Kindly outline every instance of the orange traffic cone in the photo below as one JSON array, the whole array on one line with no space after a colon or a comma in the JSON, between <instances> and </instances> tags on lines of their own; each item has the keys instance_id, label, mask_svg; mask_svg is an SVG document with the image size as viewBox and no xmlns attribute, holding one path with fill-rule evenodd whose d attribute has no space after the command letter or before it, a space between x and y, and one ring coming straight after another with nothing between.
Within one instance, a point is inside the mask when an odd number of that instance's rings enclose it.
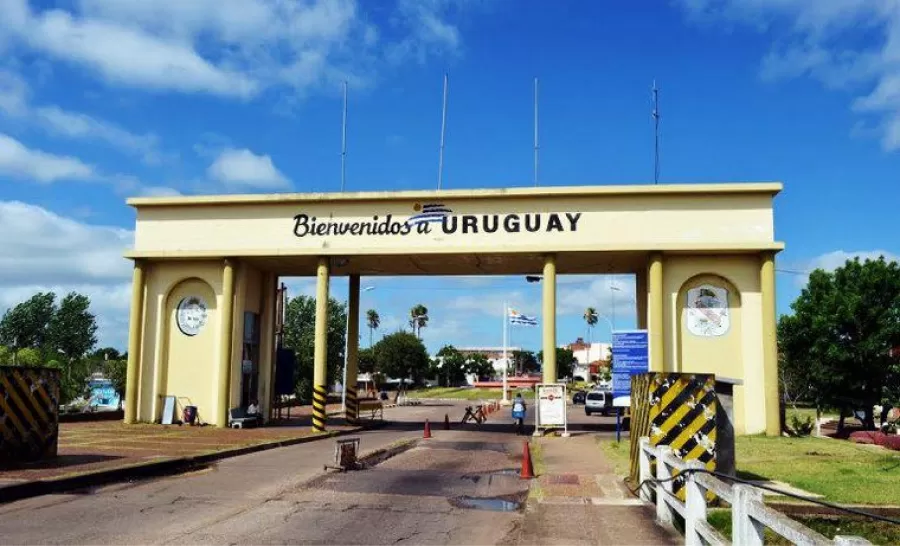
<instances>
[{"instance_id":1,"label":"orange traffic cone","mask_svg":"<svg viewBox=\"0 0 900 546\"><path fill-rule=\"evenodd\" d=\"M428 439L432 437L431 432L430 423L428 419L426 419L425 424L423 438Z\"/></svg>"},{"instance_id":2,"label":"orange traffic cone","mask_svg":"<svg viewBox=\"0 0 900 546\"><path fill-rule=\"evenodd\" d=\"M520 475L520 479L531 479L535 477L532 463L530 453L529 445L528 441L524 441L523 444L524 449L523 453L523 457Z\"/></svg>"},{"instance_id":3,"label":"orange traffic cone","mask_svg":"<svg viewBox=\"0 0 900 546\"><path fill-rule=\"evenodd\" d=\"M450 426L449 415L445 413L444 428L444 430L450 430Z\"/></svg>"}]
</instances>

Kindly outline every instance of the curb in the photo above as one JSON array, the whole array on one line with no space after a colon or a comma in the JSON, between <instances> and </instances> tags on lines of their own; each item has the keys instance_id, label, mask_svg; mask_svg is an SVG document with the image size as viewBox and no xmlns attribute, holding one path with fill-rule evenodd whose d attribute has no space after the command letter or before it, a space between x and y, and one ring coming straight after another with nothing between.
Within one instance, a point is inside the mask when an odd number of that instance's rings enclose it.
<instances>
[{"instance_id":1,"label":"curb","mask_svg":"<svg viewBox=\"0 0 900 546\"><path fill-rule=\"evenodd\" d=\"M206 454L175 458L126 466L55 479L36 480L0 486L0 504L48 494L104 485L111 483L185 472L193 468L228 458L343 436L384 427L389 423L383 420L350 429L339 431L327 431L322 434L269 442Z\"/></svg>"}]
</instances>

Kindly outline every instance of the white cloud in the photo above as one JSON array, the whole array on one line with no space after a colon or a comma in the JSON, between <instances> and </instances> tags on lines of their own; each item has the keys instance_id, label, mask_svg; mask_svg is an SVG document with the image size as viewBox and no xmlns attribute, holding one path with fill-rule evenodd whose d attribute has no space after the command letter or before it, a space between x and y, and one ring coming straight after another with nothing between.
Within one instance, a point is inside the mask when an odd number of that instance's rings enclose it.
<instances>
[{"instance_id":1,"label":"white cloud","mask_svg":"<svg viewBox=\"0 0 900 546\"><path fill-rule=\"evenodd\" d=\"M29 104L29 91L27 83L19 76L13 72L0 70L0 112L8 116L37 124L52 134L75 140L96 140L104 142L112 147L130 153L142 156L143 160L148 163L155 163L160 159L161 155L158 149L158 138L151 134L140 135L132 133L110 122L81 113L64 110L56 106L43 106L35 107Z\"/></svg>"},{"instance_id":2,"label":"white cloud","mask_svg":"<svg viewBox=\"0 0 900 546\"><path fill-rule=\"evenodd\" d=\"M141 155L146 162L153 163L159 159L158 144L158 138L153 135L137 135L108 122L94 118L85 114L66 111L54 106L36 108L34 112L37 119L51 131L71 139L99 140L124 151Z\"/></svg>"},{"instance_id":3,"label":"white cloud","mask_svg":"<svg viewBox=\"0 0 900 546\"><path fill-rule=\"evenodd\" d=\"M28 87L26 82L17 75L11 72L0 70L0 112L15 116L23 115L27 111L28 93Z\"/></svg>"},{"instance_id":4,"label":"white cloud","mask_svg":"<svg viewBox=\"0 0 900 546\"><path fill-rule=\"evenodd\" d=\"M178 196L182 194L176 189L163 186L143 186L138 191L138 195L146 197L163 197Z\"/></svg>"},{"instance_id":5,"label":"white cloud","mask_svg":"<svg viewBox=\"0 0 900 546\"><path fill-rule=\"evenodd\" d=\"M92 301L91 311L98 317L100 342L124 348L127 335L128 308L130 303L130 286L131 264L121 256L133 240L133 232L121 228L88 224L64 217L37 206L15 201L2 201L0 205L0 246L4 251L0 256L0 312L30 297L38 291L53 291L60 297L72 290L88 295Z\"/></svg>"},{"instance_id":6,"label":"white cloud","mask_svg":"<svg viewBox=\"0 0 900 546\"><path fill-rule=\"evenodd\" d=\"M830 272L844 265L849 260L858 258L862 261L869 260L876 260L882 256L888 261L894 261L900 263L900 255L884 250L866 250L854 251L836 250L813 258L800 266L799 272L802 273L795 277L795 282L798 287L805 287L808 282L808 273L817 269L821 269Z\"/></svg>"},{"instance_id":7,"label":"white cloud","mask_svg":"<svg viewBox=\"0 0 900 546\"><path fill-rule=\"evenodd\" d=\"M266 155L257 155L247 149L229 149L222 151L208 169L207 173L210 178L233 188L264 189L283 189L290 185L289 181L275 166L270 156Z\"/></svg>"},{"instance_id":8,"label":"white cloud","mask_svg":"<svg viewBox=\"0 0 900 546\"><path fill-rule=\"evenodd\" d=\"M29 149L16 139L0 133L0 174L18 178L31 179L40 183L49 183L62 180L86 180L94 178L96 174L93 168L74 157L56 155L37 150Z\"/></svg>"},{"instance_id":9,"label":"white cloud","mask_svg":"<svg viewBox=\"0 0 900 546\"><path fill-rule=\"evenodd\" d=\"M248 99L273 86L287 86L301 95L313 88L334 88L341 79L362 87L373 78L375 66L383 60L398 61L413 55L421 59L428 55L452 53L460 46L459 30L446 19L457 0L398 0L392 19L401 33L394 41L382 43L380 30L369 22L369 14L361 12L358 0L158 0L151 2L136 0L77 0L67 9L33 10L27 0L0 0L0 44L12 41L60 61L87 68L114 84L153 90L208 94Z\"/></svg>"},{"instance_id":10,"label":"white cloud","mask_svg":"<svg viewBox=\"0 0 900 546\"><path fill-rule=\"evenodd\" d=\"M749 25L774 37L774 46L762 62L762 76L769 79L809 76L832 88L863 88L867 90L854 101L853 109L862 114L875 115L878 120L882 146L887 150L900 150L900 19L900 3L896 0L852 0L830 1L786 0L679 0L692 20Z\"/></svg>"}]
</instances>

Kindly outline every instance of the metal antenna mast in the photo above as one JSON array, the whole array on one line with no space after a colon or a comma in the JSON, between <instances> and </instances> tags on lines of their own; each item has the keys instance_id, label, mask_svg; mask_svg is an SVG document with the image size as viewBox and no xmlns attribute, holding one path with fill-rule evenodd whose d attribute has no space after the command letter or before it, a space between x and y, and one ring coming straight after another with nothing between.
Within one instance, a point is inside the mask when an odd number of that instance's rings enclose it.
<instances>
[{"instance_id":1,"label":"metal antenna mast","mask_svg":"<svg viewBox=\"0 0 900 546\"><path fill-rule=\"evenodd\" d=\"M341 161L341 192L343 192L345 188L346 168L346 138L347 116L347 82L343 81L343 101L342 124L342 138Z\"/></svg>"},{"instance_id":2,"label":"metal antenna mast","mask_svg":"<svg viewBox=\"0 0 900 546\"><path fill-rule=\"evenodd\" d=\"M538 155L539 151L538 130L538 79L536 76L534 79L534 185L538 187Z\"/></svg>"},{"instance_id":3,"label":"metal antenna mast","mask_svg":"<svg viewBox=\"0 0 900 546\"><path fill-rule=\"evenodd\" d=\"M652 90L652 98L653 102L652 117L654 121L654 184L658 184L660 172L659 157L659 126L660 116L658 100L658 88L654 79Z\"/></svg>"},{"instance_id":4,"label":"metal antenna mast","mask_svg":"<svg viewBox=\"0 0 900 546\"><path fill-rule=\"evenodd\" d=\"M442 186L443 166L443 160L445 141L446 118L447 112L448 84L448 74L444 74L443 95L442 120L440 141L439 162L439 168L437 189L440 190Z\"/></svg>"}]
</instances>

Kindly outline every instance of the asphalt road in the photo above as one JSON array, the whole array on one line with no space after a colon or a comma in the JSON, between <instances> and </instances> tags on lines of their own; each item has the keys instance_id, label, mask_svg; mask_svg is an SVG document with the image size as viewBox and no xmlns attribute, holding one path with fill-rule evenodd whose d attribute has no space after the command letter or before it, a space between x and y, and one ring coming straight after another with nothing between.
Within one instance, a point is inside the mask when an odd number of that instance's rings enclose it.
<instances>
[{"instance_id":1,"label":"asphalt road","mask_svg":"<svg viewBox=\"0 0 900 546\"><path fill-rule=\"evenodd\" d=\"M524 500L528 487L516 477L517 463L508 455L521 440L512 433L512 425L506 411L493 415L486 425L457 427L448 432L442 428L445 413L458 423L464 404L437 403L386 410L387 419L395 422L388 428L360 434L362 452L388 446L399 439L421 437L424 419L432 421L434 438L371 469L351 473L323 475L323 465L333 458L334 442L326 440L227 459L205 469L187 474L64 494L50 495L0 506L0 536L6 544L166 544L170 543L287 544L497 544L524 516L519 512L498 512L459 507L461 497L493 497L512 502ZM586 417L580 407L570 408L572 427L611 430L611 418Z\"/></svg>"}]
</instances>

